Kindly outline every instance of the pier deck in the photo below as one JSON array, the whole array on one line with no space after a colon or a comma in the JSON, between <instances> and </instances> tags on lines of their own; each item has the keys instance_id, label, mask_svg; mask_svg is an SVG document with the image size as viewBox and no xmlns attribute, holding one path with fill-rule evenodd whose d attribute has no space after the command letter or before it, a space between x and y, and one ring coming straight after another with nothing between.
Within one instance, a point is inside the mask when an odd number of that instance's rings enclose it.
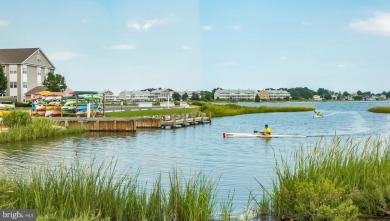
<instances>
[{"instance_id":1,"label":"pier deck","mask_svg":"<svg viewBox=\"0 0 390 221\"><path fill-rule=\"evenodd\" d=\"M188 117L187 115L179 116L172 115L168 117L145 117L123 118L114 118L98 117L94 118L78 117L56 117L50 118L57 123L56 125L67 127L74 126L81 126L89 131L135 131L139 128L168 128L185 127L191 125L196 125L200 124L211 123L211 116L207 117L203 116L205 114L198 114L197 113L198 117Z\"/></svg>"}]
</instances>

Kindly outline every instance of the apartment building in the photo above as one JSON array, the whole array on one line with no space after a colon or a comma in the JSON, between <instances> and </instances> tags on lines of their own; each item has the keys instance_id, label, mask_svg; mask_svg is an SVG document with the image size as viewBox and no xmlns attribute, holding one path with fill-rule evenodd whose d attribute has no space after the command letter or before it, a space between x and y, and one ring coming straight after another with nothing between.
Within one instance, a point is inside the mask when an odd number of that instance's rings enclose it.
<instances>
[{"instance_id":1,"label":"apartment building","mask_svg":"<svg viewBox=\"0 0 390 221\"><path fill-rule=\"evenodd\" d=\"M114 93L112 91L108 90L103 90L105 91L100 91L98 92L98 96L104 97L105 102L108 103L119 103L121 101L118 96L114 95Z\"/></svg>"},{"instance_id":2,"label":"apartment building","mask_svg":"<svg viewBox=\"0 0 390 221\"><path fill-rule=\"evenodd\" d=\"M173 91L158 89L160 90L144 91L127 91L125 90L119 93L119 99L120 99L127 102L127 103L148 102L154 102L167 101L169 96L169 100L172 100L172 97Z\"/></svg>"},{"instance_id":3,"label":"apartment building","mask_svg":"<svg viewBox=\"0 0 390 221\"><path fill-rule=\"evenodd\" d=\"M264 89L259 92L259 96L261 100L266 100L287 99L291 99L291 96L289 92L285 90L279 89Z\"/></svg>"},{"instance_id":4,"label":"apartment building","mask_svg":"<svg viewBox=\"0 0 390 221\"><path fill-rule=\"evenodd\" d=\"M216 90L214 95L214 99L225 100L254 100L256 96L257 92L256 90L222 90L218 89L220 90Z\"/></svg>"},{"instance_id":5,"label":"apartment building","mask_svg":"<svg viewBox=\"0 0 390 221\"><path fill-rule=\"evenodd\" d=\"M55 72L55 67L48 58L43 52L40 48L20 48L18 49L0 49L0 63L3 67L3 69L8 81L8 87L5 96L11 96L16 98L18 102L25 102L26 98L25 93L34 88L38 86L42 86L43 81L49 72Z\"/></svg>"}]
</instances>

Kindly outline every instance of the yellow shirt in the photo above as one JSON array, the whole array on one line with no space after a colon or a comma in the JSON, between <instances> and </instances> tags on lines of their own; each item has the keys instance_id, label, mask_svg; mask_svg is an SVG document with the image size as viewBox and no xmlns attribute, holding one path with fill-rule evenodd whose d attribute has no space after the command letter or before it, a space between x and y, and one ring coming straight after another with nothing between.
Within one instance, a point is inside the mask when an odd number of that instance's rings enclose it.
<instances>
[{"instance_id":1,"label":"yellow shirt","mask_svg":"<svg viewBox=\"0 0 390 221\"><path fill-rule=\"evenodd\" d=\"M265 134L266 134L270 135L271 133L271 129L272 128L269 127L265 128L266 129L262 132Z\"/></svg>"}]
</instances>

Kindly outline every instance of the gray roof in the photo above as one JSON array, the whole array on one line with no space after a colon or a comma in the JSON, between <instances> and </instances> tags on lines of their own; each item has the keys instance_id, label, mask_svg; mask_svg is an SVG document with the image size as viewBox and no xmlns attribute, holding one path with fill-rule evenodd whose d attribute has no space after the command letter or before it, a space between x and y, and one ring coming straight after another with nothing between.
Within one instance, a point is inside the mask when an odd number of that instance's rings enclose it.
<instances>
[{"instance_id":1,"label":"gray roof","mask_svg":"<svg viewBox=\"0 0 390 221\"><path fill-rule=\"evenodd\" d=\"M35 87L32 89L26 92L25 95L27 96L35 94L36 92L40 92L48 89L44 86L38 86L36 87Z\"/></svg>"},{"instance_id":2,"label":"gray roof","mask_svg":"<svg viewBox=\"0 0 390 221\"><path fill-rule=\"evenodd\" d=\"M22 63L27 59L35 52L40 49L38 48L22 48L18 49L0 49L0 64L20 64Z\"/></svg>"}]
</instances>

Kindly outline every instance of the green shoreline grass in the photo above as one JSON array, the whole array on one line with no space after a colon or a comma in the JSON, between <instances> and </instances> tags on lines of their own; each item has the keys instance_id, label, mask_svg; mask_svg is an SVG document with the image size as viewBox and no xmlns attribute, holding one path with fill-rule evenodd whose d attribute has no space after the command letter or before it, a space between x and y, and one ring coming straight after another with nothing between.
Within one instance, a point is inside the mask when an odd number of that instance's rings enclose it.
<instances>
[{"instance_id":1,"label":"green shoreline grass","mask_svg":"<svg viewBox=\"0 0 390 221\"><path fill-rule=\"evenodd\" d=\"M9 128L7 131L0 132L0 143L4 142L8 142L25 141L34 140L44 138L57 137L68 134L80 134L86 131L81 127L75 127L77 126L67 128L61 127L56 127L51 119L45 118L34 118L31 123L25 126L21 126Z\"/></svg>"},{"instance_id":2,"label":"green shoreline grass","mask_svg":"<svg viewBox=\"0 0 390 221\"><path fill-rule=\"evenodd\" d=\"M84 164L78 159L70 166L63 163L53 169L46 167L31 168L28 174L19 174L12 176L1 176L0 181L0 208L32 208L37 210L38 220L132 220L136 221L143 220L192 220L207 221L212 217L215 206L216 183L201 173L196 174L187 179L177 170L173 170L169 175L169 186L166 190L162 185L161 174L155 181L149 190L137 180L139 172L133 176L126 174L116 174L116 162L98 164L94 162Z\"/></svg>"},{"instance_id":3,"label":"green shoreline grass","mask_svg":"<svg viewBox=\"0 0 390 221\"><path fill-rule=\"evenodd\" d=\"M199 112L200 107L196 107L194 108L178 108L155 110L145 110L129 111L111 112L105 113L106 117L134 117L151 116L155 116L166 115L175 114L177 115L190 113Z\"/></svg>"},{"instance_id":4,"label":"green shoreline grass","mask_svg":"<svg viewBox=\"0 0 390 221\"><path fill-rule=\"evenodd\" d=\"M174 114L178 115L182 114L195 113L200 111L207 114L211 113L212 117L218 117L239 115L246 114L259 113L282 112L291 112L312 111L316 108L312 106L281 106L277 107L273 106L249 107L240 106L235 104L218 105L214 104L205 103L197 102L196 105L201 105L194 108L167 109L157 110L146 110L130 111L112 112L106 113L106 117L131 117L154 116L167 115Z\"/></svg>"},{"instance_id":5,"label":"green shoreline grass","mask_svg":"<svg viewBox=\"0 0 390 221\"><path fill-rule=\"evenodd\" d=\"M368 111L376 113L385 113L390 114L390 106L376 106L378 107L373 107L368 110Z\"/></svg>"},{"instance_id":6,"label":"green shoreline grass","mask_svg":"<svg viewBox=\"0 0 390 221\"><path fill-rule=\"evenodd\" d=\"M334 138L330 144L318 142L314 148L309 150L302 147L295 152L294 159L295 164L291 165L291 161L283 157L276 165L276 173L277 177L273 182L273 190L268 192L271 202L271 211L276 219L299 220L355 220L366 217L375 218L389 216L390 206L390 140L374 139L370 138L360 142L351 138L343 141L339 138ZM259 181L260 186L266 191L263 187Z\"/></svg>"},{"instance_id":7,"label":"green shoreline grass","mask_svg":"<svg viewBox=\"0 0 390 221\"><path fill-rule=\"evenodd\" d=\"M208 113L206 112L211 112L213 117L217 117L230 116L246 114L260 113L281 112L292 112L311 111L315 110L315 107L311 106L271 106L249 107L245 107L233 104L220 105L210 104L203 104L200 109L203 112Z\"/></svg>"}]
</instances>

